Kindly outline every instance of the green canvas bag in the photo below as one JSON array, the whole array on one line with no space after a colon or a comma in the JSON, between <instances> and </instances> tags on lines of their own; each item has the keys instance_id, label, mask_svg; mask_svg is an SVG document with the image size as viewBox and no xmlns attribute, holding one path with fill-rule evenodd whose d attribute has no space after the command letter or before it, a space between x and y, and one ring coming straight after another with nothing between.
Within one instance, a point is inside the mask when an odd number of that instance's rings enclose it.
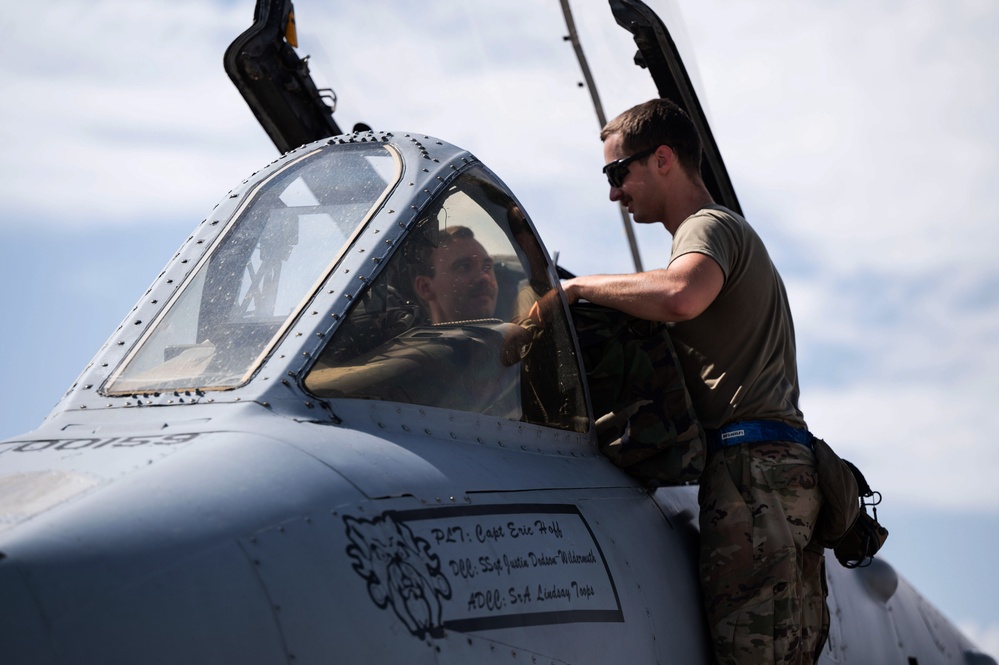
<instances>
[{"instance_id":1,"label":"green canvas bag","mask_svg":"<svg viewBox=\"0 0 999 665\"><path fill-rule=\"evenodd\" d=\"M652 485L676 485L697 481L704 467L706 454L705 433L695 413L684 382L682 372L665 324L639 319L616 310L587 303L577 303L570 308L578 337L592 404L595 413L597 434L601 451L613 462L635 478Z\"/></svg>"}]
</instances>

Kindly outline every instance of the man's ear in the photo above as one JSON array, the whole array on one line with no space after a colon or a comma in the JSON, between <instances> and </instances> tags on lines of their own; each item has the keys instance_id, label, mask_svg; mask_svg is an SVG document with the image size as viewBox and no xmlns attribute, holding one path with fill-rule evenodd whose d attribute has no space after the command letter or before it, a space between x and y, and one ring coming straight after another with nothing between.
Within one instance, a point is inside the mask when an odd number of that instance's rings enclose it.
<instances>
[{"instance_id":1,"label":"man's ear","mask_svg":"<svg viewBox=\"0 0 999 665\"><path fill-rule=\"evenodd\" d=\"M414 288L417 295L426 302L431 302L434 298L434 292L432 283L430 278L424 275L417 275L414 281Z\"/></svg>"},{"instance_id":2,"label":"man's ear","mask_svg":"<svg viewBox=\"0 0 999 665\"><path fill-rule=\"evenodd\" d=\"M670 146L662 145L657 148L654 158L656 161L655 167L661 172L665 172L677 164L677 157L675 152Z\"/></svg>"}]
</instances>

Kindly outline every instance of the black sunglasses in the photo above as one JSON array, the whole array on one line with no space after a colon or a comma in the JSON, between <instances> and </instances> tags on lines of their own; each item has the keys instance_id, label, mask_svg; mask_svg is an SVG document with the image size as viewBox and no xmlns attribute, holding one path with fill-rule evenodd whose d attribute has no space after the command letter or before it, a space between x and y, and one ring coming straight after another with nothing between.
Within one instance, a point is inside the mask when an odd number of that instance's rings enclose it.
<instances>
[{"instance_id":1,"label":"black sunglasses","mask_svg":"<svg viewBox=\"0 0 999 665\"><path fill-rule=\"evenodd\" d=\"M634 161L650 155L657 150L658 146L654 146L634 154L628 157L611 162L605 165L602 170L607 177L609 184L613 187L620 188L629 171L629 165Z\"/></svg>"}]
</instances>

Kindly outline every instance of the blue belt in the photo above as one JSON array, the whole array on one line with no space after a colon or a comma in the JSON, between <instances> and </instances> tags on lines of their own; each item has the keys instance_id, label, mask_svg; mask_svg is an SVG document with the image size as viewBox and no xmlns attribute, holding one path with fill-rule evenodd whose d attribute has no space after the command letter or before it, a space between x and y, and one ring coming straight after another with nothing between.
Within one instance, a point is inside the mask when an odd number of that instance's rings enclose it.
<instances>
[{"instance_id":1,"label":"blue belt","mask_svg":"<svg viewBox=\"0 0 999 665\"><path fill-rule=\"evenodd\" d=\"M752 420L733 423L718 429L706 430L709 450L714 451L725 447L753 443L775 441L788 441L811 447L813 436L807 429L799 429L777 421L761 420Z\"/></svg>"}]
</instances>

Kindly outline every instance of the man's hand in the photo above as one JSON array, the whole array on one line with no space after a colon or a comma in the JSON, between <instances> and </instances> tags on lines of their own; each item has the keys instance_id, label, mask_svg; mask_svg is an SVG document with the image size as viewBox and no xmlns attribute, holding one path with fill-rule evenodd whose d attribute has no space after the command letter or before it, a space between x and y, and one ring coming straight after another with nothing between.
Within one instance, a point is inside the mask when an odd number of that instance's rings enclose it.
<instances>
[{"instance_id":1,"label":"man's hand","mask_svg":"<svg viewBox=\"0 0 999 665\"><path fill-rule=\"evenodd\" d=\"M551 289L533 304L528 314L528 318L539 328L544 328L545 322L552 319L556 314L560 307L560 299L557 289ZM575 301L570 300L570 304Z\"/></svg>"}]
</instances>

